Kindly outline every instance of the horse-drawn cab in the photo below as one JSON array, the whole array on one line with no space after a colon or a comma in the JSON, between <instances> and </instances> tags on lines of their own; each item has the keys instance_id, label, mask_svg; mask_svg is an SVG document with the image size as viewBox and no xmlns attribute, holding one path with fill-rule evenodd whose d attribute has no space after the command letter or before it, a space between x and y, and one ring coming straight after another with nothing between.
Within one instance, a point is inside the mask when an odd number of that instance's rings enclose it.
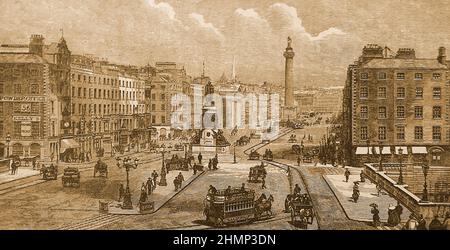
<instances>
[{"instance_id":1,"label":"horse-drawn cab","mask_svg":"<svg viewBox=\"0 0 450 250\"><path fill-rule=\"evenodd\" d=\"M295 134L291 134L289 139L288 142L289 143L297 143L297 139Z\"/></svg>"},{"instance_id":2,"label":"horse-drawn cab","mask_svg":"<svg viewBox=\"0 0 450 250\"><path fill-rule=\"evenodd\" d=\"M43 164L41 170L40 168L40 172L42 175L42 179L45 180L55 180L57 179L58 171L58 167L55 165L54 164L46 165Z\"/></svg>"},{"instance_id":3,"label":"horse-drawn cab","mask_svg":"<svg viewBox=\"0 0 450 250\"><path fill-rule=\"evenodd\" d=\"M307 225L313 223L314 215L313 205L311 199L309 195L305 193L306 194L302 194L292 195L293 194L288 195L285 201L285 206L286 212L290 212L291 216L291 222L294 224L298 223L302 226L307 227Z\"/></svg>"},{"instance_id":4,"label":"horse-drawn cab","mask_svg":"<svg viewBox=\"0 0 450 250\"><path fill-rule=\"evenodd\" d=\"M240 188L233 188L217 190L213 193L208 193L204 202L204 214L206 217L206 222L215 226L216 227L223 227L227 225L246 223L253 221L255 218L254 204L255 206L255 194L254 190L248 189L244 189Z\"/></svg>"},{"instance_id":5,"label":"horse-drawn cab","mask_svg":"<svg viewBox=\"0 0 450 250\"><path fill-rule=\"evenodd\" d=\"M273 154L271 150L269 149L267 149L264 154L263 157L263 159L269 161L273 161Z\"/></svg>"},{"instance_id":6,"label":"horse-drawn cab","mask_svg":"<svg viewBox=\"0 0 450 250\"><path fill-rule=\"evenodd\" d=\"M80 173L78 169L79 168L72 167L68 167L64 169L64 172L62 177L62 181L63 187L79 187L80 185Z\"/></svg>"},{"instance_id":7,"label":"horse-drawn cab","mask_svg":"<svg viewBox=\"0 0 450 250\"><path fill-rule=\"evenodd\" d=\"M266 177L267 173L267 172L263 163L260 164L262 165L257 165L253 167L250 168L248 178L248 182L257 183L261 181L262 181L262 179Z\"/></svg>"},{"instance_id":8,"label":"horse-drawn cab","mask_svg":"<svg viewBox=\"0 0 450 250\"><path fill-rule=\"evenodd\" d=\"M94 168L94 178L96 177L96 173L98 172L100 177L103 177L108 178L108 168L107 164L100 159L99 159L95 165Z\"/></svg>"},{"instance_id":9,"label":"horse-drawn cab","mask_svg":"<svg viewBox=\"0 0 450 250\"><path fill-rule=\"evenodd\" d=\"M243 146L247 145L250 141L250 137L243 135L245 136L240 137L236 142L236 145L239 146Z\"/></svg>"},{"instance_id":10,"label":"horse-drawn cab","mask_svg":"<svg viewBox=\"0 0 450 250\"><path fill-rule=\"evenodd\" d=\"M259 160L260 158L260 154L256 151L252 151L249 155L249 160Z\"/></svg>"},{"instance_id":11,"label":"horse-drawn cab","mask_svg":"<svg viewBox=\"0 0 450 250\"><path fill-rule=\"evenodd\" d=\"M189 159L182 158L177 155L172 155L172 157L171 158L166 160L165 163L165 165L169 171L175 170L188 171L189 169Z\"/></svg>"}]
</instances>

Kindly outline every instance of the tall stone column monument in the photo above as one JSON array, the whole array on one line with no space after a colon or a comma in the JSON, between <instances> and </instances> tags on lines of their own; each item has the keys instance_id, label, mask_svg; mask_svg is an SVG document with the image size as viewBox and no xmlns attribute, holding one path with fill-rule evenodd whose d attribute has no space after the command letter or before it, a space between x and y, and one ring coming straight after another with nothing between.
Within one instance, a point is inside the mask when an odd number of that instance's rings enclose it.
<instances>
[{"instance_id":1,"label":"tall stone column monument","mask_svg":"<svg viewBox=\"0 0 450 250\"><path fill-rule=\"evenodd\" d=\"M294 77L293 60L295 53L292 47L292 40L289 36L287 40L288 42L287 47L283 55L286 59L285 66L285 91L284 106L282 107L283 113L282 121L286 121L291 120L295 120L297 115L297 107L295 106L293 89L294 81Z\"/></svg>"}]
</instances>

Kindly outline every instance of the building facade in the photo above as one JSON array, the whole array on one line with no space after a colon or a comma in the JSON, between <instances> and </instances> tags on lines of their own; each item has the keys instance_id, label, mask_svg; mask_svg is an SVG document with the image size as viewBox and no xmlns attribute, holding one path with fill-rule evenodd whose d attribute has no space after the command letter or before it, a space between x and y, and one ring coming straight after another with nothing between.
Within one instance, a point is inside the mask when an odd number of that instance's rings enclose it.
<instances>
[{"instance_id":1,"label":"building facade","mask_svg":"<svg viewBox=\"0 0 450 250\"><path fill-rule=\"evenodd\" d=\"M1 45L0 51L0 156L6 157L14 155L21 157L36 157L49 160L59 160L59 153L64 144L68 144L71 137L70 108L70 59L71 53L67 46L66 41L62 37L58 43L45 44L43 35L32 35L28 45Z\"/></svg>"},{"instance_id":2,"label":"building facade","mask_svg":"<svg viewBox=\"0 0 450 250\"><path fill-rule=\"evenodd\" d=\"M402 48L394 55L388 54L388 47L383 48L377 45L366 45L358 61L348 67L347 79L344 91L343 112L343 141L344 155L349 163L373 161L373 157L379 153L381 145L381 154L394 161L403 149L403 154L418 156L430 153L432 157L431 164L439 165L449 161L448 155L449 145L449 69L445 54L445 48L439 48L437 59L428 59L416 58L414 49ZM415 161L424 161L419 156Z\"/></svg>"}]
</instances>

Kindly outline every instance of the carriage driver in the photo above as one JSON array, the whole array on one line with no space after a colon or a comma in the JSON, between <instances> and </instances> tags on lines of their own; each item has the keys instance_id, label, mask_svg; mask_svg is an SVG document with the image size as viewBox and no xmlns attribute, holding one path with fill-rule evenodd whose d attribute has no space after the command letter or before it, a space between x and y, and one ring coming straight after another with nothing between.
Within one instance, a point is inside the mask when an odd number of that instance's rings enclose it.
<instances>
[{"instance_id":1,"label":"carriage driver","mask_svg":"<svg viewBox=\"0 0 450 250\"><path fill-rule=\"evenodd\" d=\"M301 191L301 189L298 184L295 184L294 192L294 196L296 196L300 195Z\"/></svg>"}]
</instances>

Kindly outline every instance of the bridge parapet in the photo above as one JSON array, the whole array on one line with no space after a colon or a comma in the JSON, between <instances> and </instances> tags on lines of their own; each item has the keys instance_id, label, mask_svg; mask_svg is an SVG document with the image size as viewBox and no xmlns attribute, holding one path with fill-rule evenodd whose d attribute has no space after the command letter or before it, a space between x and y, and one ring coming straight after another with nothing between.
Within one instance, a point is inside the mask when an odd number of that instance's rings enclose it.
<instances>
[{"instance_id":1,"label":"bridge parapet","mask_svg":"<svg viewBox=\"0 0 450 250\"><path fill-rule=\"evenodd\" d=\"M423 215L425 219L429 222L436 215L440 217L444 217L446 212L450 212L450 203L446 203L426 202L422 201L419 197L407 189L409 185L398 185L396 181L391 178L385 171L378 171L378 166L374 164L365 164L364 169L364 173L366 177L379 186L393 197L409 210L416 215ZM383 170L385 165L383 163Z\"/></svg>"}]
</instances>

